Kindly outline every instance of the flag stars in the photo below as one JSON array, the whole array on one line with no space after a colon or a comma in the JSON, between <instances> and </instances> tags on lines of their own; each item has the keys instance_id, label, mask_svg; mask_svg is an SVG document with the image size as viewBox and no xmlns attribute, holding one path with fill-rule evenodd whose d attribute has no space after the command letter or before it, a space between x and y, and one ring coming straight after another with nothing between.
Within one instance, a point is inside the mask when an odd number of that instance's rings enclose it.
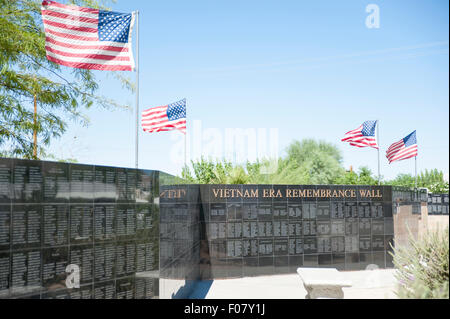
<instances>
[{"instance_id":1,"label":"flag stars","mask_svg":"<svg viewBox=\"0 0 450 319\"><path fill-rule=\"evenodd\" d=\"M129 32L131 21L132 14L125 14L103 11L99 11L99 41L112 41L125 43L128 42Z\"/></svg>"}]
</instances>

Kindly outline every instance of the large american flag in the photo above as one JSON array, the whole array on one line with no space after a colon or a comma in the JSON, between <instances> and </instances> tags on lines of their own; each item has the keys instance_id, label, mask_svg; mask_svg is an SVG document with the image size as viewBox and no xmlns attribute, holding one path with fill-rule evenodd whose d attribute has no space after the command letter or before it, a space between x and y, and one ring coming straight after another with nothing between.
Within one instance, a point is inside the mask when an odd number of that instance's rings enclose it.
<instances>
[{"instance_id":1,"label":"large american flag","mask_svg":"<svg viewBox=\"0 0 450 319\"><path fill-rule=\"evenodd\" d=\"M397 142L392 144L386 151L386 156L390 163L397 161L406 159L417 156L418 152L417 142L416 135L416 131L414 131L404 138Z\"/></svg>"},{"instance_id":2,"label":"large american flag","mask_svg":"<svg viewBox=\"0 0 450 319\"><path fill-rule=\"evenodd\" d=\"M134 13L130 14L120 13L62 4L52 1L43 1L41 9L46 39L45 47L48 60L69 67L87 69L119 71L134 71L134 61L132 53L131 40L132 29L134 22Z\"/></svg>"},{"instance_id":3,"label":"large american flag","mask_svg":"<svg viewBox=\"0 0 450 319\"><path fill-rule=\"evenodd\" d=\"M366 146L372 147L378 149L377 140L376 142L375 133L377 121L366 121L356 129L350 131L345 134L341 141L350 143L350 145L358 147L368 147Z\"/></svg>"},{"instance_id":4,"label":"large american flag","mask_svg":"<svg viewBox=\"0 0 450 319\"><path fill-rule=\"evenodd\" d=\"M177 102L168 105L151 108L146 110L142 112L142 117L141 122L143 130L150 133L155 132L166 131L170 131L176 129L181 131L186 135L186 98Z\"/></svg>"}]
</instances>

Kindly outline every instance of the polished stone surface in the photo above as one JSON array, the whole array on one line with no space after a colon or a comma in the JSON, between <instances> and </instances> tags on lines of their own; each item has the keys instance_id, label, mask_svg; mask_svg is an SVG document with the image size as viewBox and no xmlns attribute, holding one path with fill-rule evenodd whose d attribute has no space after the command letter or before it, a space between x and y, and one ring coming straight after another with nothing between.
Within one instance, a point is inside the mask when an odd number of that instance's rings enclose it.
<instances>
[{"instance_id":1,"label":"polished stone surface","mask_svg":"<svg viewBox=\"0 0 450 319\"><path fill-rule=\"evenodd\" d=\"M392 190L390 186L338 186L304 185L165 185L160 188L164 194L161 198L161 216L175 216L174 209L188 210L193 206L201 211L192 218L181 223L174 221L166 223L161 219L161 229L172 229L170 240L166 240L163 230L160 245L172 247L182 232L174 227L182 227L189 233L179 248L184 251L199 247L201 273L195 273L195 259L177 258L183 266L179 270L175 257L168 258L162 265L163 274L182 276L198 275L202 280L288 273L294 273L298 267L332 267L341 270L351 270L364 269L369 265L375 265L380 268L392 267L391 245L394 237L393 216L394 200L398 203L409 203L415 200L411 194L401 189ZM194 237L193 229L201 229L199 238Z\"/></svg>"},{"instance_id":2,"label":"polished stone surface","mask_svg":"<svg viewBox=\"0 0 450 319\"><path fill-rule=\"evenodd\" d=\"M0 298L157 298L161 295L176 298L186 297L200 279L210 282L215 279L295 273L298 267L331 267L341 270L359 270L374 265L380 268L392 267L391 245L394 240L394 214L400 205L415 207L428 200L425 192L416 193L388 186L301 185L187 185L175 177L162 172L125 168L0 158Z\"/></svg>"},{"instance_id":3,"label":"polished stone surface","mask_svg":"<svg viewBox=\"0 0 450 319\"><path fill-rule=\"evenodd\" d=\"M159 270L159 207L153 200L158 197L158 172L124 168L0 158L0 298L86 299L135 298L159 298L158 278L141 275Z\"/></svg>"}]
</instances>

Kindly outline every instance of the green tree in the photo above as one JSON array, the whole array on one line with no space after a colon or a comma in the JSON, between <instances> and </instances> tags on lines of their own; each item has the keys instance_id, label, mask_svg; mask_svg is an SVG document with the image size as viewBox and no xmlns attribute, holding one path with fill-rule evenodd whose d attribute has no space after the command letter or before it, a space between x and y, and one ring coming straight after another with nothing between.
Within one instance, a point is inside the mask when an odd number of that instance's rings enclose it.
<instances>
[{"instance_id":1,"label":"green tree","mask_svg":"<svg viewBox=\"0 0 450 319\"><path fill-rule=\"evenodd\" d=\"M436 169L426 170L419 173L417 177L417 186L423 188L428 188L429 191L433 193L449 193L449 183L444 180L444 176L443 172ZM396 186L400 186L410 188L415 188L415 177L410 174L399 174L395 179L388 182L388 184Z\"/></svg>"},{"instance_id":2,"label":"green tree","mask_svg":"<svg viewBox=\"0 0 450 319\"><path fill-rule=\"evenodd\" d=\"M187 183L212 184L329 184L352 185L378 185L378 180L369 168L364 166L355 171L346 171L342 166L342 157L338 148L332 144L326 142L307 139L300 141L294 141L286 148L286 156L275 161L265 160L259 160L253 163L248 162L244 165L238 164L234 165L227 161L218 161L202 158L198 161L191 161L192 171L187 167L183 168L181 176ZM426 187L431 191L437 193L448 192L448 182L444 181L442 172L435 169L422 171L418 177L419 187ZM400 174L397 178L383 184L414 188L414 178L407 174Z\"/></svg>"},{"instance_id":3,"label":"green tree","mask_svg":"<svg viewBox=\"0 0 450 319\"><path fill-rule=\"evenodd\" d=\"M305 140L292 142L287 149L287 156L279 161L277 174L272 175L273 183L278 184L284 183L301 184L330 184L345 172L341 164L342 158L340 151L337 147L332 144L322 141L316 141L312 139L303 139Z\"/></svg>"},{"instance_id":4,"label":"green tree","mask_svg":"<svg viewBox=\"0 0 450 319\"><path fill-rule=\"evenodd\" d=\"M193 173L186 166L182 172L182 177L188 181L203 184L214 183L237 184L253 183L258 184L329 184L345 172L340 163L341 159L340 151L334 146L325 142L317 142L313 140L303 140L302 142L295 141L288 147L286 158L280 159L276 162L266 160L258 161L254 163L247 162L246 165L233 165L226 161L222 162L215 162L201 158L199 161L191 162ZM274 172L270 172L270 168L274 168Z\"/></svg>"},{"instance_id":5,"label":"green tree","mask_svg":"<svg viewBox=\"0 0 450 319\"><path fill-rule=\"evenodd\" d=\"M0 0L0 152L0 156L11 156L27 158L33 158L33 130L37 131L39 138L37 158L45 156L47 147L52 139L60 137L66 131L69 120L84 125L88 125L88 119L82 111L95 105L108 108L114 108L120 106L111 100L96 94L99 87L92 71L88 70L62 67L47 60L45 48L45 37L41 17L41 0ZM90 0L68 1L77 5L97 8L104 5L104 1ZM132 84L124 77L118 73L114 73L122 82L127 89L133 89ZM35 95L39 106L36 126L34 122L34 116L33 103Z\"/></svg>"},{"instance_id":6,"label":"green tree","mask_svg":"<svg viewBox=\"0 0 450 319\"><path fill-rule=\"evenodd\" d=\"M365 166L360 168L359 167L359 171L358 184L363 185L378 185L378 180L374 178L372 171L367 167Z\"/></svg>"},{"instance_id":7,"label":"green tree","mask_svg":"<svg viewBox=\"0 0 450 319\"><path fill-rule=\"evenodd\" d=\"M199 161L191 161L192 168L193 174L189 168L185 166L182 171L182 176L186 181L201 184L225 184L229 183L230 176L233 169L234 169L231 163L226 161L220 162L213 162L212 160L208 160L202 157Z\"/></svg>"}]
</instances>

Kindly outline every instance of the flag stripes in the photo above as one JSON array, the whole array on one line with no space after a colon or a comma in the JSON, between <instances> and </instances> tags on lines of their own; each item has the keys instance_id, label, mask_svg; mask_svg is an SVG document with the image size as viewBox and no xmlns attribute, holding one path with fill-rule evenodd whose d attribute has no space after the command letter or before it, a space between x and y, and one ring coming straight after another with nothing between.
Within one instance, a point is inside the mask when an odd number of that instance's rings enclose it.
<instances>
[{"instance_id":1,"label":"flag stripes","mask_svg":"<svg viewBox=\"0 0 450 319\"><path fill-rule=\"evenodd\" d=\"M417 156L418 152L418 149L416 135L416 130L404 138L399 141L394 143L388 148L386 152L386 156L390 164L391 162L397 161L411 158Z\"/></svg>"},{"instance_id":2,"label":"flag stripes","mask_svg":"<svg viewBox=\"0 0 450 319\"><path fill-rule=\"evenodd\" d=\"M164 106L161 106L148 109L142 112L142 116L141 123L143 131L150 133L154 132L169 131L177 129L186 134L186 99Z\"/></svg>"},{"instance_id":3,"label":"flag stripes","mask_svg":"<svg viewBox=\"0 0 450 319\"><path fill-rule=\"evenodd\" d=\"M70 5L61 4L53 1L43 1L41 9L43 23L46 36L46 43L45 47L48 60L58 64L76 68L117 71L130 71L134 69L134 62L131 45L131 35L134 22L134 14L124 14Z\"/></svg>"},{"instance_id":4,"label":"flag stripes","mask_svg":"<svg viewBox=\"0 0 450 319\"><path fill-rule=\"evenodd\" d=\"M350 146L363 147L372 147L378 149L377 141L375 137L375 132L377 121L366 121L356 129L350 131L345 134L341 141L345 142L349 142Z\"/></svg>"}]
</instances>

